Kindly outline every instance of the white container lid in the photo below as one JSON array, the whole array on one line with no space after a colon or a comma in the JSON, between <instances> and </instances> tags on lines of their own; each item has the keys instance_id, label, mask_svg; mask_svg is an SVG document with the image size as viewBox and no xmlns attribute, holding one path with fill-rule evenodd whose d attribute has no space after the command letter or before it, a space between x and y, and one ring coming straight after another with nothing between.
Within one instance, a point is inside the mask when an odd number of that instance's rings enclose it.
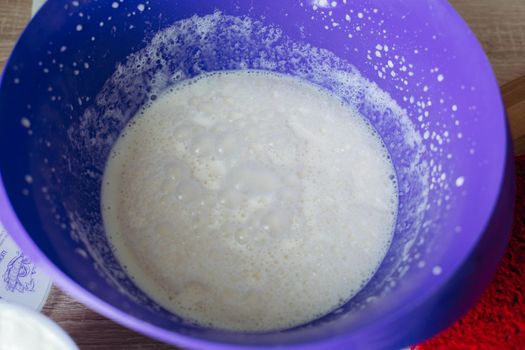
<instances>
[{"instance_id":1,"label":"white container lid","mask_svg":"<svg viewBox=\"0 0 525 350\"><path fill-rule=\"evenodd\" d=\"M41 314L26 307L18 305L6 303L0 301L0 349L19 350L31 350L35 349L42 350L78 350L78 348L70 337L55 323Z\"/></svg>"}]
</instances>

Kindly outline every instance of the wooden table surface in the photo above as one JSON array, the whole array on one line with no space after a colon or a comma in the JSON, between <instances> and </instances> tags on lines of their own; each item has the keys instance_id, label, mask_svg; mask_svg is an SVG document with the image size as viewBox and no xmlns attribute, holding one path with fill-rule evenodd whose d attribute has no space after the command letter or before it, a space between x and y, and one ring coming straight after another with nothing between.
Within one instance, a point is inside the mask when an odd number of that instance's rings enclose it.
<instances>
[{"instance_id":1,"label":"wooden table surface","mask_svg":"<svg viewBox=\"0 0 525 350\"><path fill-rule=\"evenodd\" d=\"M525 74L525 0L451 0L452 5L457 9L469 24L480 40L494 68L498 81L502 85ZM62 326L73 338L82 350L87 349L173 349L173 348L126 329L88 309L65 294L54 286L43 312ZM0 70L4 65L6 60L17 38L30 17L31 0L0 0Z\"/></svg>"}]
</instances>

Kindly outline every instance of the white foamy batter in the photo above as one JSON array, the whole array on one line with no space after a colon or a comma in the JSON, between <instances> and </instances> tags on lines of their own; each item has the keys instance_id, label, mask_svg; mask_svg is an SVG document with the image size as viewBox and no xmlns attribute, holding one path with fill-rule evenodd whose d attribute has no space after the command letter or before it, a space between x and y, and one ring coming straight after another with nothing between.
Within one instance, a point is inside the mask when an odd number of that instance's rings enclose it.
<instances>
[{"instance_id":1,"label":"white foamy batter","mask_svg":"<svg viewBox=\"0 0 525 350\"><path fill-rule=\"evenodd\" d=\"M118 258L139 286L162 305L188 320L215 328L249 331L262 331L287 328L315 319L345 302L366 284L378 267L390 244L397 203L394 169L378 136L362 117L335 97L308 83L287 76L251 71L239 71L205 76L186 83L160 97L136 116L126 128L113 149L104 174L102 196L104 225Z\"/></svg>"}]
</instances>

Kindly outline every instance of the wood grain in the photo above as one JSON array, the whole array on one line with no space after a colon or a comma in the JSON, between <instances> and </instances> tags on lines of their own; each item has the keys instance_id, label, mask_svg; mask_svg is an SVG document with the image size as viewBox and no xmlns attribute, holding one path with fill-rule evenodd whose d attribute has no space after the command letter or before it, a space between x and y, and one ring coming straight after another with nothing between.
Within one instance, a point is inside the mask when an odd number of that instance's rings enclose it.
<instances>
[{"instance_id":1,"label":"wood grain","mask_svg":"<svg viewBox=\"0 0 525 350\"><path fill-rule=\"evenodd\" d=\"M525 74L525 0L453 0L449 1L463 17L477 36L490 60L497 77L498 81L501 85Z\"/></svg>"},{"instance_id":2,"label":"wood grain","mask_svg":"<svg viewBox=\"0 0 525 350\"><path fill-rule=\"evenodd\" d=\"M507 111L509 123L514 145L514 150L516 155L525 154L525 76L514 80L506 84L501 87L502 95Z\"/></svg>"},{"instance_id":3,"label":"wood grain","mask_svg":"<svg viewBox=\"0 0 525 350\"><path fill-rule=\"evenodd\" d=\"M13 46L23 29L30 17L32 4L30 0L0 0L0 68L3 68L10 52L11 52Z\"/></svg>"},{"instance_id":4,"label":"wood grain","mask_svg":"<svg viewBox=\"0 0 525 350\"><path fill-rule=\"evenodd\" d=\"M506 83L525 74L525 4L525 0L451 0L450 2L466 20L481 42L492 64L500 84ZM56 321L70 334L81 349L173 349L173 348L124 328L88 309L65 294L54 286L43 312ZM31 0L0 0L0 68L2 68L17 38L30 17ZM525 153L525 92L525 77L519 81L510 83L502 87L503 96L509 112L509 120L515 141L516 152Z\"/></svg>"}]
</instances>

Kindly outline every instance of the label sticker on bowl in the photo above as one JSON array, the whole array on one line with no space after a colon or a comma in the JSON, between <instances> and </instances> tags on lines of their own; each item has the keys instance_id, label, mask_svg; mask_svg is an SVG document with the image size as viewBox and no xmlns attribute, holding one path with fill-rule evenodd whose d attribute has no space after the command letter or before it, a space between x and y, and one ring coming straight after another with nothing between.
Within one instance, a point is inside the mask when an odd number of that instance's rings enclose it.
<instances>
[{"instance_id":1,"label":"label sticker on bowl","mask_svg":"<svg viewBox=\"0 0 525 350\"><path fill-rule=\"evenodd\" d=\"M25 255L11 238L0 222L0 300L11 302L23 305L35 310L40 310L43 306L49 293L52 282L50 278L41 271L39 267L34 265L29 257Z\"/></svg>"}]
</instances>

